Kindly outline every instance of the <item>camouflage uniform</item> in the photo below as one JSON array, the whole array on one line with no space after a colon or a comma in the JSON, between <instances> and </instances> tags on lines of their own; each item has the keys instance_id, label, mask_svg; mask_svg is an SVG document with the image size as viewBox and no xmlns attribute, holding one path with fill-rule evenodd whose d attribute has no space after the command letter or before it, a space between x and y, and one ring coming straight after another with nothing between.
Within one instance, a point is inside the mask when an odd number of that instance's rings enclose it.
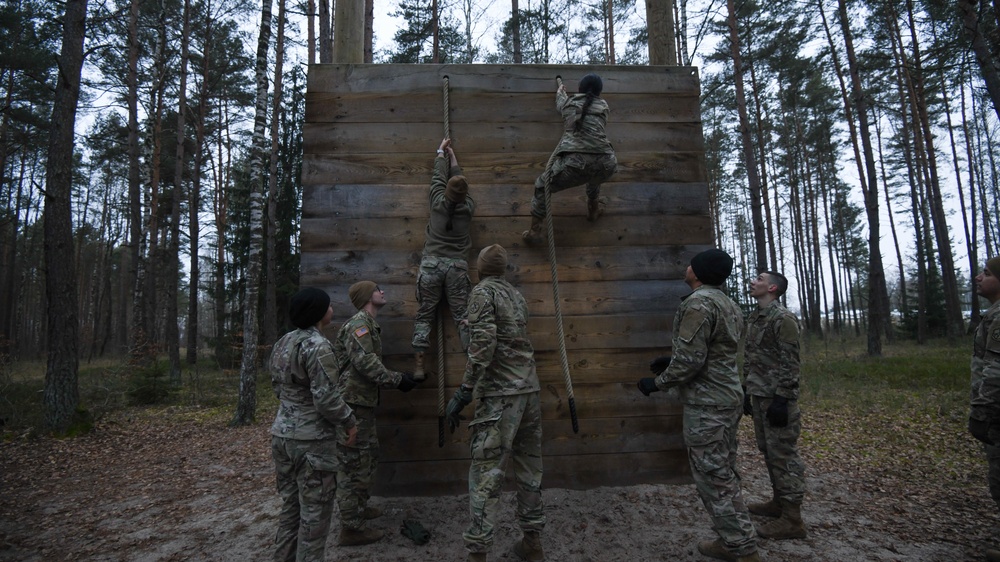
<instances>
[{"instance_id":1,"label":"camouflage uniform","mask_svg":"<svg viewBox=\"0 0 1000 562\"><path fill-rule=\"evenodd\" d=\"M655 379L656 386L663 390L674 389L683 406L683 430L693 477L699 494L713 521L713 526L731 553L741 557L756 552L756 534L742 496L740 477L736 470L737 452L737 427L742 414L743 394L737 364L738 342L743 329L743 314L734 302L715 286L701 285L683 300L675 315L672 358L668 368Z\"/></svg>"},{"instance_id":2,"label":"camouflage uniform","mask_svg":"<svg viewBox=\"0 0 1000 562\"><path fill-rule=\"evenodd\" d=\"M586 183L586 192L589 199L595 199L599 196L601 184L613 175L617 169L617 162L613 148L605 133L606 123L611 110L603 98L596 98L588 109L579 132L575 131L576 118L581 110L588 95L578 94L570 96L560 89L556 96L556 109L561 112L564 120L564 133L555 150L556 157L548 168L536 180L530 214L540 218L545 216L544 188L546 180L550 181L550 191L554 193Z\"/></svg>"},{"instance_id":3,"label":"camouflage uniform","mask_svg":"<svg viewBox=\"0 0 1000 562\"><path fill-rule=\"evenodd\" d=\"M797 402L799 391L799 329L796 317L776 300L752 315L747 326L744 360L747 392L752 396L754 428L758 449L763 453L776 498L797 505L801 505L805 490L804 464L798 452L797 443L801 429L800 409ZM772 427L766 418L767 409L776 395L788 398L788 423L786 427Z\"/></svg>"},{"instance_id":4,"label":"camouflage uniform","mask_svg":"<svg viewBox=\"0 0 1000 562\"><path fill-rule=\"evenodd\" d=\"M273 390L280 402L276 418L270 429L278 492L282 498L274 559L279 561L306 560L323 560L331 520L338 465L336 453L336 438L338 429L346 430L357 425L351 409L343 400L336 384L338 364L334 350L329 341L315 328L293 330L282 337L273 348L269 363Z\"/></svg>"},{"instance_id":5,"label":"camouflage uniform","mask_svg":"<svg viewBox=\"0 0 1000 562\"><path fill-rule=\"evenodd\" d=\"M483 279L472 291L468 310L471 338L463 384L474 387L474 396L478 398L474 418L470 423L472 460L469 473L469 493L471 524L463 536L467 549L471 552L488 552L493 543L495 515L504 480L507 461L512 458L517 489L517 513L519 527L526 532L541 532L545 523L541 493L542 475L540 385L537 377L532 346L527 336L526 323L529 311L523 297L504 277L490 276Z\"/></svg>"},{"instance_id":6,"label":"camouflage uniform","mask_svg":"<svg viewBox=\"0 0 1000 562\"><path fill-rule=\"evenodd\" d=\"M430 217L426 230L425 240L417 283L416 297L419 307L415 318L412 345L416 351L426 351L429 346L428 340L437 307L443 295L449 305L464 348L468 346L468 328L459 323L465 316L468 294L472 285L468 273L467 255L471 247L470 225L475 208L475 201L467 195L463 203L455 204L451 219L452 228L449 232L446 227L449 221L448 206L453 204L444 196L449 178L462 173L461 168L457 166L449 168L449 158L439 155L435 161L435 169L429 192Z\"/></svg>"},{"instance_id":7,"label":"camouflage uniform","mask_svg":"<svg viewBox=\"0 0 1000 562\"><path fill-rule=\"evenodd\" d=\"M975 332L974 351L971 361L971 418L993 423L990 430L991 437L1000 431L1000 301L996 301L984 314ZM984 445L988 461L988 478L991 495L1000 509L1000 447Z\"/></svg>"},{"instance_id":8,"label":"camouflage uniform","mask_svg":"<svg viewBox=\"0 0 1000 562\"><path fill-rule=\"evenodd\" d=\"M339 387L345 400L354 410L358 423L358 433L354 446L346 446L347 437L345 431L338 434L338 456L341 466L338 475L337 501L339 506L342 529L359 530L364 526L364 510L369 498L378 462L379 450L376 427L375 408L379 401L379 386L398 387L403 374L386 368L381 362L382 350L379 324L366 310L360 310L339 329L334 345L340 362Z\"/></svg>"}]
</instances>

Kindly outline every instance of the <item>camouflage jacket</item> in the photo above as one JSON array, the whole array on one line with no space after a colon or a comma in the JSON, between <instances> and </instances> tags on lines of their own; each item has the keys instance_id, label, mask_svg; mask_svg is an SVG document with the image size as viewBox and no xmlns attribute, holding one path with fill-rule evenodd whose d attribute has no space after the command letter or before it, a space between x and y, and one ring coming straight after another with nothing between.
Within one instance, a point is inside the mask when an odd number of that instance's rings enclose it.
<instances>
[{"instance_id":1,"label":"camouflage jacket","mask_svg":"<svg viewBox=\"0 0 1000 562\"><path fill-rule=\"evenodd\" d=\"M531 343L528 338L526 324L528 316L527 306L522 294L501 276L489 276L480 281L471 291L467 311L470 333L467 362L463 384L475 387L474 394L477 398L538 392L540 388Z\"/></svg>"},{"instance_id":2,"label":"camouflage jacket","mask_svg":"<svg viewBox=\"0 0 1000 562\"><path fill-rule=\"evenodd\" d=\"M561 112L564 122L564 133L556 149L556 153L584 153L613 154L614 150L606 135L605 130L610 111L608 104L601 98L596 98L586 112L579 132L575 131L575 124L586 99L586 94L575 94L571 97L560 89L557 93L556 104L557 110Z\"/></svg>"},{"instance_id":3,"label":"camouflage jacket","mask_svg":"<svg viewBox=\"0 0 1000 562\"><path fill-rule=\"evenodd\" d=\"M989 422L989 418L1000 416L1000 301L997 301L984 313L975 333L973 355L971 361L971 393L972 417Z\"/></svg>"},{"instance_id":4,"label":"camouflage jacket","mask_svg":"<svg viewBox=\"0 0 1000 562\"><path fill-rule=\"evenodd\" d=\"M468 195L463 203L456 204L452 216L452 231L447 231L448 215L448 206L452 204L445 196L448 180L453 176L462 174L461 168L457 166L449 168L449 157L439 155L435 160L435 168L428 195L430 215L426 229L425 242L423 249L423 256L467 259L471 244L470 227L475 208L475 201Z\"/></svg>"},{"instance_id":5,"label":"camouflage jacket","mask_svg":"<svg viewBox=\"0 0 1000 562\"><path fill-rule=\"evenodd\" d=\"M345 322L338 332L334 346L340 363L339 387L346 403L368 407L375 407L379 400L379 386L397 387L401 380L402 374L385 367L382 362L382 349L379 324L366 310L359 310L355 315Z\"/></svg>"},{"instance_id":6,"label":"camouflage jacket","mask_svg":"<svg viewBox=\"0 0 1000 562\"><path fill-rule=\"evenodd\" d=\"M306 329L298 329L286 334L274 345L269 361L272 387L280 403L276 417L270 431L273 436L299 440L322 440L335 438L337 424L349 428L357 425L352 410L342 398L337 386L338 363L331 343L314 327Z\"/></svg>"},{"instance_id":7,"label":"camouflage jacket","mask_svg":"<svg viewBox=\"0 0 1000 562\"><path fill-rule=\"evenodd\" d=\"M719 287L703 285L684 298L676 313L673 325L672 360L668 368L655 379L656 385L665 391L677 386L677 395L682 403L689 404L728 407L739 407L744 399L737 363L738 345L744 324L742 311Z\"/></svg>"},{"instance_id":8,"label":"camouflage jacket","mask_svg":"<svg viewBox=\"0 0 1000 562\"><path fill-rule=\"evenodd\" d=\"M744 353L744 368L747 391L751 395L770 398L779 395L791 400L797 400L799 393L800 371L799 342L799 326L795 316L777 301L772 301L768 305L752 314L747 322Z\"/></svg>"}]
</instances>

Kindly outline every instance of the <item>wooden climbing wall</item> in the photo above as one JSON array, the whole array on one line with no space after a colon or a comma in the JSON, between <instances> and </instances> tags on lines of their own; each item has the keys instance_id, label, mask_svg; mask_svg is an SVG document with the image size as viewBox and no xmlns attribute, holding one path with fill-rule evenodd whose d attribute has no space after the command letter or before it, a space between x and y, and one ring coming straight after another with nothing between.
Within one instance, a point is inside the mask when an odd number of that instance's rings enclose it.
<instances>
[{"instance_id":1,"label":"wooden climbing wall","mask_svg":"<svg viewBox=\"0 0 1000 562\"><path fill-rule=\"evenodd\" d=\"M399 370L412 370L412 319L416 311L415 284L428 214L427 193L436 150L444 134L443 80L449 78L450 137L477 204L469 262L475 284L475 257L481 248L496 242L507 248L511 267L507 277L524 294L531 312L529 327L542 387L545 487L584 489L592 487L687 481L689 472L681 434L680 406L661 392L647 399L636 390L637 378L648 375L648 360L670 351L672 318L682 296L690 292L682 280L691 256L711 246L713 238L705 171L697 69L691 67L527 65L326 65L310 66L304 131L303 200L301 282L330 292L337 313L327 336L354 312L346 294L350 284L368 278L384 288L389 304L379 312L386 365ZM587 71L601 74L611 115L607 130L619 160L619 171L601 190L607 198L607 213L595 223L586 222L586 197L582 186L552 195L562 313L580 431L572 431L558 349L546 244L525 247L519 235L528 227L532 186L562 134L562 121L555 107L556 76L562 77L570 94ZM466 493L469 460L468 431L464 426L438 447L438 381L433 373L421 387L407 394L385 389L377 412L381 450L376 495ZM460 382L466 361L450 318L446 323L446 401ZM426 365L437 372L434 341Z\"/></svg>"}]
</instances>

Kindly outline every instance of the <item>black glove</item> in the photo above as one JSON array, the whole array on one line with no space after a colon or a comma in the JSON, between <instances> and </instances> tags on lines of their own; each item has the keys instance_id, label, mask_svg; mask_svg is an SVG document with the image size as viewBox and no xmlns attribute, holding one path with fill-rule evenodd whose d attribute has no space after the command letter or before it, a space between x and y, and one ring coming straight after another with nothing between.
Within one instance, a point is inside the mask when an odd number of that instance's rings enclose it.
<instances>
[{"instance_id":1,"label":"black glove","mask_svg":"<svg viewBox=\"0 0 1000 562\"><path fill-rule=\"evenodd\" d=\"M418 382L414 379L412 375L408 373L403 373L400 382L397 386L397 389L404 393L408 392L417 386Z\"/></svg>"},{"instance_id":2,"label":"black glove","mask_svg":"<svg viewBox=\"0 0 1000 562\"><path fill-rule=\"evenodd\" d=\"M671 356L660 356L649 362L649 369L654 375L658 375L667 369L671 361Z\"/></svg>"},{"instance_id":3,"label":"black glove","mask_svg":"<svg viewBox=\"0 0 1000 562\"><path fill-rule=\"evenodd\" d=\"M638 388L645 396L649 396L651 392L656 392L660 390L656 385L654 377L643 377L638 382Z\"/></svg>"},{"instance_id":4,"label":"black glove","mask_svg":"<svg viewBox=\"0 0 1000 562\"><path fill-rule=\"evenodd\" d=\"M418 545L423 545L430 541L430 534L419 521L411 520L404 520L401 526L401 534L412 540Z\"/></svg>"},{"instance_id":5,"label":"black glove","mask_svg":"<svg viewBox=\"0 0 1000 562\"><path fill-rule=\"evenodd\" d=\"M467 419L459 413L472 401L472 390L461 385L456 391L449 403L446 410L446 415L450 430L453 434L455 430L461 423L461 421Z\"/></svg>"},{"instance_id":6,"label":"black glove","mask_svg":"<svg viewBox=\"0 0 1000 562\"><path fill-rule=\"evenodd\" d=\"M782 396L775 395L766 412L766 417L769 423L773 427L786 427L788 424L788 399Z\"/></svg>"},{"instance_id":7,"label":"black glove","mask_svg":"<svg viewBox=\"0 0 1000 562\"><path fill-rule=\"evenodd\" d=\"M744 396L743 407L743 411L744 415L751 416L753 412L751 395L747 391L746 386L743 386Z\"/></svg>"},{"instance_id":8,"label":"black glove","mask_svg":"<svg viewBox=\"0 0 1000 562\"><path fill-rule=\"evenodd\" d=\"M968 426L971 434L978 440L988 445L996 447L1000 447L1000 418L997 411L992 408L983 406L973 406L972 410L976 417L970 417ZM986 417L986 421L981 420Z\"/></svg>"}]
</instances>

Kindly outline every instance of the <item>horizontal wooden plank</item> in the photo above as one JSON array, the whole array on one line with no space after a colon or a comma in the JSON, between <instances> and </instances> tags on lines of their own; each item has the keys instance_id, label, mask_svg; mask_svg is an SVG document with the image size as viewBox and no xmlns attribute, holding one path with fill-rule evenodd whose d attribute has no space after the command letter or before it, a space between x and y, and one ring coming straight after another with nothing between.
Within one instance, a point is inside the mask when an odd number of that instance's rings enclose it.
<instances>
[{"instance_id":1,"label":"horizontal wooden plank","mask_svg":"<svg viewBox=\"0 0 1000 562\"><path fill-rule=\"evenodd\" d=\"M444 109L443 89L433 91L329 92L307 91L305 119L307 123L417 123L438 125L436 131L443 131ZM469 125L492 123L533 122L547 122L559 119L553 92L527 93L463 89L449 92L449 124L453 128L452 136L457 142L464 139ZM697 93L676 92L624 93L604 92L602 96L611 108L610 124L619 123L700 123L700 100Z\"/></svg>"},{"instance_id":2,"label":"horizontal wooden plank","mask_svg":"<svg viewBox=\"0 0 1000 562\"><path fill-rule=\"evenodd\" d=\"M671 318L657 312L643 314L613 315L572 316L563 315L564 332L567 350L588 349L636 349L660 347L669 343ZM387 355L411 354L412 318L384 318L379 315L383 344L383 353ZM529 321L529 336L536 351L559 349L555 319L550 316L542 316L533 313ZM335 305L336 318L347 318L349 310L347 305ZM543 312L551 314L551 308Z\"/></svg>"},{"instance_id":3,"label":"horizontal wooden plank","mask_svg":"<svg viewBox=\"0 0 1000 562\"><path fill-rule=\"evenodd\" d=\"M592 418L579 420L579 433L573 433L572 424L564 420L543 420L542 442L543 455L611 454L651 451L682 450L684 445L681 429L682 419L677 412L669 415L625 418ZM429 423L398 425L379 420L378 427L381 460L387 462L468 459L470 434L466 424L452 433L446 429L443 447L439 445L438 422ZM472 415L470 406L468 415Z\"/></svg>"},{"instance_id":4,"label":"horizontal wooden plank","mask_svg":"<svg viewBox=\"0 0 1000 562\"><path fill-rule=\"evenodd\" d=\"M697 67L659 66L590 65L585 68L578 65L416 64L317 64L309 66L307 86L309 92L443 92L443 78L448 77L450 95L460 96L469 91L519 92L530 93L554 93L556 89L556 76L563 78L568 91L575 91L579 80L587 72L595 72L602 77L604 95L610 96L628 93L664 94L669 93L696 94L701 93Z\"/></svg>"},{"instance_id":5,"label":"horizontal wooden plank","mask_svg":"<svg viewBox=\"0 0 1000 562\"><path fill-rule=\"evenodd\" d=\"M342 218L427 218L429 214L427 198L430 178L426 184L380 185L361 184L313 185L305 187L303 194L303 218L337 217ZM602 186L601 196L606 200L606 215L708 215L707 183L636 183L610 182ZM469 192L476 204L476 217L527 215L534 189L532 184L472 184ZM586 191L581 186L553 194L553 216L579 215L586 204Z\"/></svg>"},{"instance_id":6,"label":"horizontal wooden plank","mask_svg":"<svg viewBox=\"0 0 1000 562\"><path fill-rule=\"evenodd\" d=\"M431 178L433 161L422 153L396 154L388 152L338 156L308 152L311 147L304 147L302 181L304 185L331 184L409 184ZM645 151L618 152L618 170L609 183L626 182L674 182L681 183L704 182L706 177L703 166L703 152L695 149L685 152L665 152L654 147L646 147ZM460 159L464 173L472 185L503 184L533 184L538 175L544 171L551 149L545 152L523 153L477 153L475 162L467 162L465 158Z\"/></svg>"},{"instance_id":7,"label":"horizontal wooden plank","mask_svg":"<svg viewBox=\"0 0 1000 562\"><path fill-rule=\"evenodd\" d=\"M631 486L641 484L687 484L691 482L689 462L685 450L669 450L635 453L578 455L555 455L543 457L543 501L545 489L569 489L584 490L602 486ZM470 461L466 460L395 462L379 463L372 494L381 497L455 495L468 494L468 473ZM512 489L514 483L512 471L508 466L506 489Z\"/></svg>"},{"instance_id":8,"label":"horizontal wooden plank","mask_svg":"<svg viewBox=\"0 0 1000 562\"><path fill-rule=\"evenodd\" d=\"M441 130L436 130L425 123L351 123L346 125L325 123L308 123L303 126L303 142L310 154L324 154L336 156L394 153L399 160L406 153L416 154L425 158L433 155L443 135ZM451 124L451 137L455 143L456 155L463 166L476 166L479 153L507 153L520 155L527 153L552 152L563 133L563 122L556 116L541 122L532 122L521 120L516 122ZM646 151L652 146L663 152L687 152L693 150L705 150L701 123L677 123L635 122L620 126L610 122L607 129L608 137L618 154Z\"/></svg>"},{"instance_id":9,"label":"horizontal wooden plank","mask_svg":"<svg viewBox=\"0 0 1000 562\"><path fill-rule=\"evenodd\" d=\"M708 247L707 245L683 246L587 247L560 247L557 254L557 275L560 282L651 280L658 279L682 279L691 258ZM367 250L315 250L302 254L300 265L300 278L303 285L329 287L340 292L357 280L368 278L389 279L398 284L411 279L414 285L421 252L410 249L398 250L379 248ZM518 251L509 252L510 268L507 278L517 285L524 283L550 283L551 271L547 255L536 251ZM469 255L470 275L476 279L475 264L476 247ZM404 288L399 294L411 297L413 292Z\"/></svg>"},{"instance_id":10,"label":"horizontal wooden plank","mask_svg":"<svg viewBox=\"0 0 1000 562\"><path fill-rule=\"evenodd\" d=\"M608 213L595 223L586 222L585 211L578 216L553 217L554 233L557 246L557 259L563 249L573 247L631 247L651 245L711 244L713 233L709 216L692 215L672 216L618 216ZM387 218L371 219L312 218L301 220L301 245L303 252L352 250L378 247L400 251L421 252L425 237L426 219ZM471 232L473 248L481 248L497 242L505 247L509 254L515 248L523 248L525 252L536 252L547 257L547 244L541 241L532 245L525 245L521 235L530 225L530 219L526 215L507 217L480 217L474 221Z\"/></svg>"}]
</instances>

